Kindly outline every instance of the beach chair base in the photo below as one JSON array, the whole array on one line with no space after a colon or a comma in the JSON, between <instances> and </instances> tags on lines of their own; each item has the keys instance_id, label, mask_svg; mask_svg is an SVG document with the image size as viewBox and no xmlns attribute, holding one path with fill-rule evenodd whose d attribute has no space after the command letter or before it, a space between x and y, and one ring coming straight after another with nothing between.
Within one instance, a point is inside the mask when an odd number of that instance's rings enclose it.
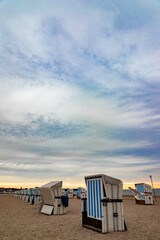
<instances>
[{"instance_id":1,"label":"beach chair base","mask_svg":"<svg viewBox=\"0 0 160 240\"><path fill-rule=\"evenodd\" d=\"M87 212L82 212L82 226L93 230L98 232L102 232L102 221L95 219L87 217Z\"/></svg>"},{"instance_id":2,"label":"beach chair base","mask_svg":"<svg viewBox=\"0 0 160 240\"><path fill-rule=\"evenodd\" d=\"M102 233L102 230L96 227L89 225L82 225L83 227L93 230L97 232Z\"/></svg>"}]
</instances>

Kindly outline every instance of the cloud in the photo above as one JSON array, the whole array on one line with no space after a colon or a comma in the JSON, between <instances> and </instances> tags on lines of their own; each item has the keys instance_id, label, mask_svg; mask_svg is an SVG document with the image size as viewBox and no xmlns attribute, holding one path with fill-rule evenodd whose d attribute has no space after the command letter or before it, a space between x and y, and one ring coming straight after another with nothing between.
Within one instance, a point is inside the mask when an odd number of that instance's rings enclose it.
<instances>
[{"instance_id":1,"label":"cloud","mask_svg":"<svg viewBox=\"0 0 160 240\"><path fill-rule=\"evenodd\" d=\"M124 0L119 1L79 1L75 5L74 1L24 1L0 1L0 29L1 35L0 56L0 113L1 153L0 160L1 172L5 177L8 173L23 175L27 177L33 174L36 168L35 179L46 178L46 171L51 178L53 174L58 178L60 174L65 176L66 181L71 181L71 174L75 181L79 181L83 174L87 174L97 171L109 172L116 176L132 178L147 174L150 168L157 176L159 149L159 124L160 120L159 103L160 72L158 64L160 56L159 45L159 20L160 4L157 0L151 1L132 1L128 2Z\"/></svg>"}]
</instances>

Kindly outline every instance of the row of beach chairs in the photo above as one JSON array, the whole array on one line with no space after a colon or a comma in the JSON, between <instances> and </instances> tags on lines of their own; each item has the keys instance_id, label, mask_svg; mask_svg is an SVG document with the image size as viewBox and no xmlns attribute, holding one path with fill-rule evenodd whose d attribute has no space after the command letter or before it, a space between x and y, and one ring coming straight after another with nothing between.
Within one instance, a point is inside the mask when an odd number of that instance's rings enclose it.
<instances>
[{"instance_id":1,"label":"row of beach chairs","mask_svg":"<svg viewBox=\"0 0 160 240\"><path fill-rule=\"evenodd\" d=\"M106 233L116 231L123 231L128 230L124 219L123 206L122 193L123 187L123 183L121 180L102 174L95 175L87 176L86 175L85 180L87 191L83 188L78 188L77 198L81 198L82 202L82 226L88 228L95 230L102 233ZM37 195L35 193L35 189L29 190L23 190L19 193L15 193L16 196L20 198L33 204L39 203L39 212L44 214L51 215L63 214L67 212L67 208L69 203L69 198L73 198L73 189L69 189L68 188L66 192L62 187L62 181L53 181L44 185L37 190ZM139 204L153 204L151 190L150 185L142 183L136 185L136 190L130 188L135 195L136 203ZM40 196L38 201L35 196ZM147 199L145 202L145 198Z\"/></svg>"},{"instance_id":2,"label":"row of beach chairs","mask_svg":"<svg viewBox=\"0 0 160 240\"><path fill-rule=\"evenodd\" d=\"M41 200L41 197L40 188L36 187L35 188L25 189L20 190L16 191L14 195L16 197L32 204L38 205ZM62 189L62 196L68 196L69 199L71 199L76 195L78 199L85 198L83 197L87 196L87 192L85 188L81 188L80 186L75 194L73 190L74 189L68 188L65 190L66 189Z\"/></svg>"},{"instance_id":3,"label":"row of beach chairs","mask_svg":"<svg viewBox=\"0 0 160 240\"><path fill-rule=\"evenodd\" d=\"M33 204L37 205L41 202L41 198L40 189L38 187L34 187L36 188L24 189L16 191L15 192L14 196L26 202L30 202L28 203Z\"/></svg>"},{"instance_id":4,"label":"row of beach chairs","mask_svg":"<svg viewBox=\"0 0 160 240\"><path fill-rule=\"evenodd\" d=\"M67 196L68 196L69 199L71 199L75 196L79 199L83 198L87 196L87 192L85 188L79 187L76 192L72 189L70 188L65 189L67 190L63 189L62 190L62 195Z\"/></svg>"}]
</instances>

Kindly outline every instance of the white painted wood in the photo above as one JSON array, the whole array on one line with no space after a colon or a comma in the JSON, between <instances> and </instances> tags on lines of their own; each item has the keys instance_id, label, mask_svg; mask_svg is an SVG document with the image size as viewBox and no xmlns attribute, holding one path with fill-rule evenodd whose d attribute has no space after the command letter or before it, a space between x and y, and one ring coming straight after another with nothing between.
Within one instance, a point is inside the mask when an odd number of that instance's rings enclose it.
<instances>
[{"instance_id":1,"label":"white painted wood","mask_svg":"<svg viewBox=\"0 0 160 240\"><path fill-rule=\"evenodd\" d=\"M108 232L107 225L107 220L108 222L107 215L107 204L105 207L103 203L101 203L102 213L102 233L104 233Z\"/></svg>"},{"instance_id":2,"label":"white painted wood","mask_svg":"<svg viewBox=\"0 0 160 240\"><path fill-rule=\"evenodd\" d=\"M53 214L56 215L58 214L58 199L55 199L54 205L54 209Z\"/></svg>"},{"instance_id":3,"label":"white painted wood","mask_svg":"<svg viewBox=\"0 0 160 240\"><path fill-rule=\"evenodd\" d=\"M51 215L53 210L53 206L45 205L44 204L41 210L41 213L48 214L46 215Z\"/></svg>"},{"instance_id":4,"label":"white painted wood","mask_svg":"<svg viewBox=\"0 0 160 240\"><path fill-rule=\"evenodd\" d=\"M110 232L114 231L113 215L113 204L111 203L107 203L108 208L107 206L108 212L108 232Z\"/></svg>"},{"instance_id":5,"label":"white painted wood","mask_svg":"<svg viewBox=\"0 0 160 240\"><path fill-rule=\"evenodd\" d=\"M48 205L53 207L53 214L63 214L65 210L66 213L66 206L65 208L62 204L61 195L62 197L62 181L53 181L49 183L42 186L40 189L41 198L44 203L44 205ZM39 197L36 201L37 202L39 201Z\"/></svg>"},{"instance_id":6,"label":"white painted wood","mask_svg":"<svg viewBox=\"0 0 160 240\"><path fill-rule=\"evenodd\" d=\"M121 208L122 204L123 203L117 203L117 208L118 216L117 221L118 219L118 226L117 230L119 231L123 231L123 227L122 218L122 206Z\"/></svg>"},{"instance_id":7,"label":"white painted wood","mask_svg":"<svg viewBox=\"0 0 160 240\"><path fill-rule=\"evenodd\" d=\"M113 203L113 217L114 227L114 231L118 231L118 217L114 217L114 213L118 213L117 204L118 203ZM118 186L116 185L112 185L113 193L113 197L112 195L113 199L118 199Z\"/></svg>"},{"instance_id":8,"label":"white painted wood","mask_svg":"<svg viewBox=\"0 0 160 240\"><path fill-rule=\"evenodd\" d=\"M124 221L124 214L123 207L123 203L121 203L121 207L122 219L122 230L124 231L125 230Z\"/></svg>"},{"instance_id":9,"label":"white painted wood","mask_svg":"<svg viewBox=\"0 0 160 240\"><path fill-rule=\"evenodd\" d=\"M64 207L61 202L61 206L59 208L59 213L61 216L64 212Z\"/></svg>"},{"instance_id":10,"label":"white painted wood","mask_svg":"<svg viewBox=\"0 0 160 240\"><path fill-rule=\"evenodd\" d=\"M111 198L111 184L105 184L106 193L106 197L109 198Z\"/></svg>"}]
</instances>

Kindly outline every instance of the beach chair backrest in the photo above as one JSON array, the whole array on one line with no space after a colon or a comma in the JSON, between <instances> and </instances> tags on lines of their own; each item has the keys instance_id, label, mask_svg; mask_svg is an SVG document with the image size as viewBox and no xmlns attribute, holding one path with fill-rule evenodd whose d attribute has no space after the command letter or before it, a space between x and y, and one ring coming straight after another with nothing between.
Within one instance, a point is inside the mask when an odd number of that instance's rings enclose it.
<instances>
[{"instance_id":1,"label":"beach chair backrest","mask_svg":"<svg viewBox=\"0 0 160 240\"><path fill-rule=\"evenodd\" d=\"M62 189L62 181L52 181L47 184L43 185L40 189L41 195L43 200L45 204L52 205L54 205L55 197L61 197Z\"/></svg>"},{"instance_id":2,"label":"beach chair backrest","mask_svg":"<svg viewBox=\"0 0 160 240\"><path fill-rule=\"evenodd\" d=\"M87 207L88 211L87 212L87 216L96 219L102 219L101 198L102 200L103 198L103 193L102 178L99 178L95 179L88 179L87 182Z\"/></svg>"},{"instance_id":3,"label":"beach chair backrest","mask_svg":"<svg viewBox=\"0 0 160 240\"><path fill-rule=\"evenodd\" d=\"M151 185L144 183L137 183L136 185L135 183L136 190L141 193L152 193L152 189Z\"/></svg>"},{"instance_id":4,"label":"beach chair backrest","mask_svg":"<svg viewBox=\"0 0 160 240\"><path fill-rule=\"evenodd\" d=\"M136 188L137 191L141 193L144 193L144 184L135 184Z\"/></svg>"}]
</instances>

